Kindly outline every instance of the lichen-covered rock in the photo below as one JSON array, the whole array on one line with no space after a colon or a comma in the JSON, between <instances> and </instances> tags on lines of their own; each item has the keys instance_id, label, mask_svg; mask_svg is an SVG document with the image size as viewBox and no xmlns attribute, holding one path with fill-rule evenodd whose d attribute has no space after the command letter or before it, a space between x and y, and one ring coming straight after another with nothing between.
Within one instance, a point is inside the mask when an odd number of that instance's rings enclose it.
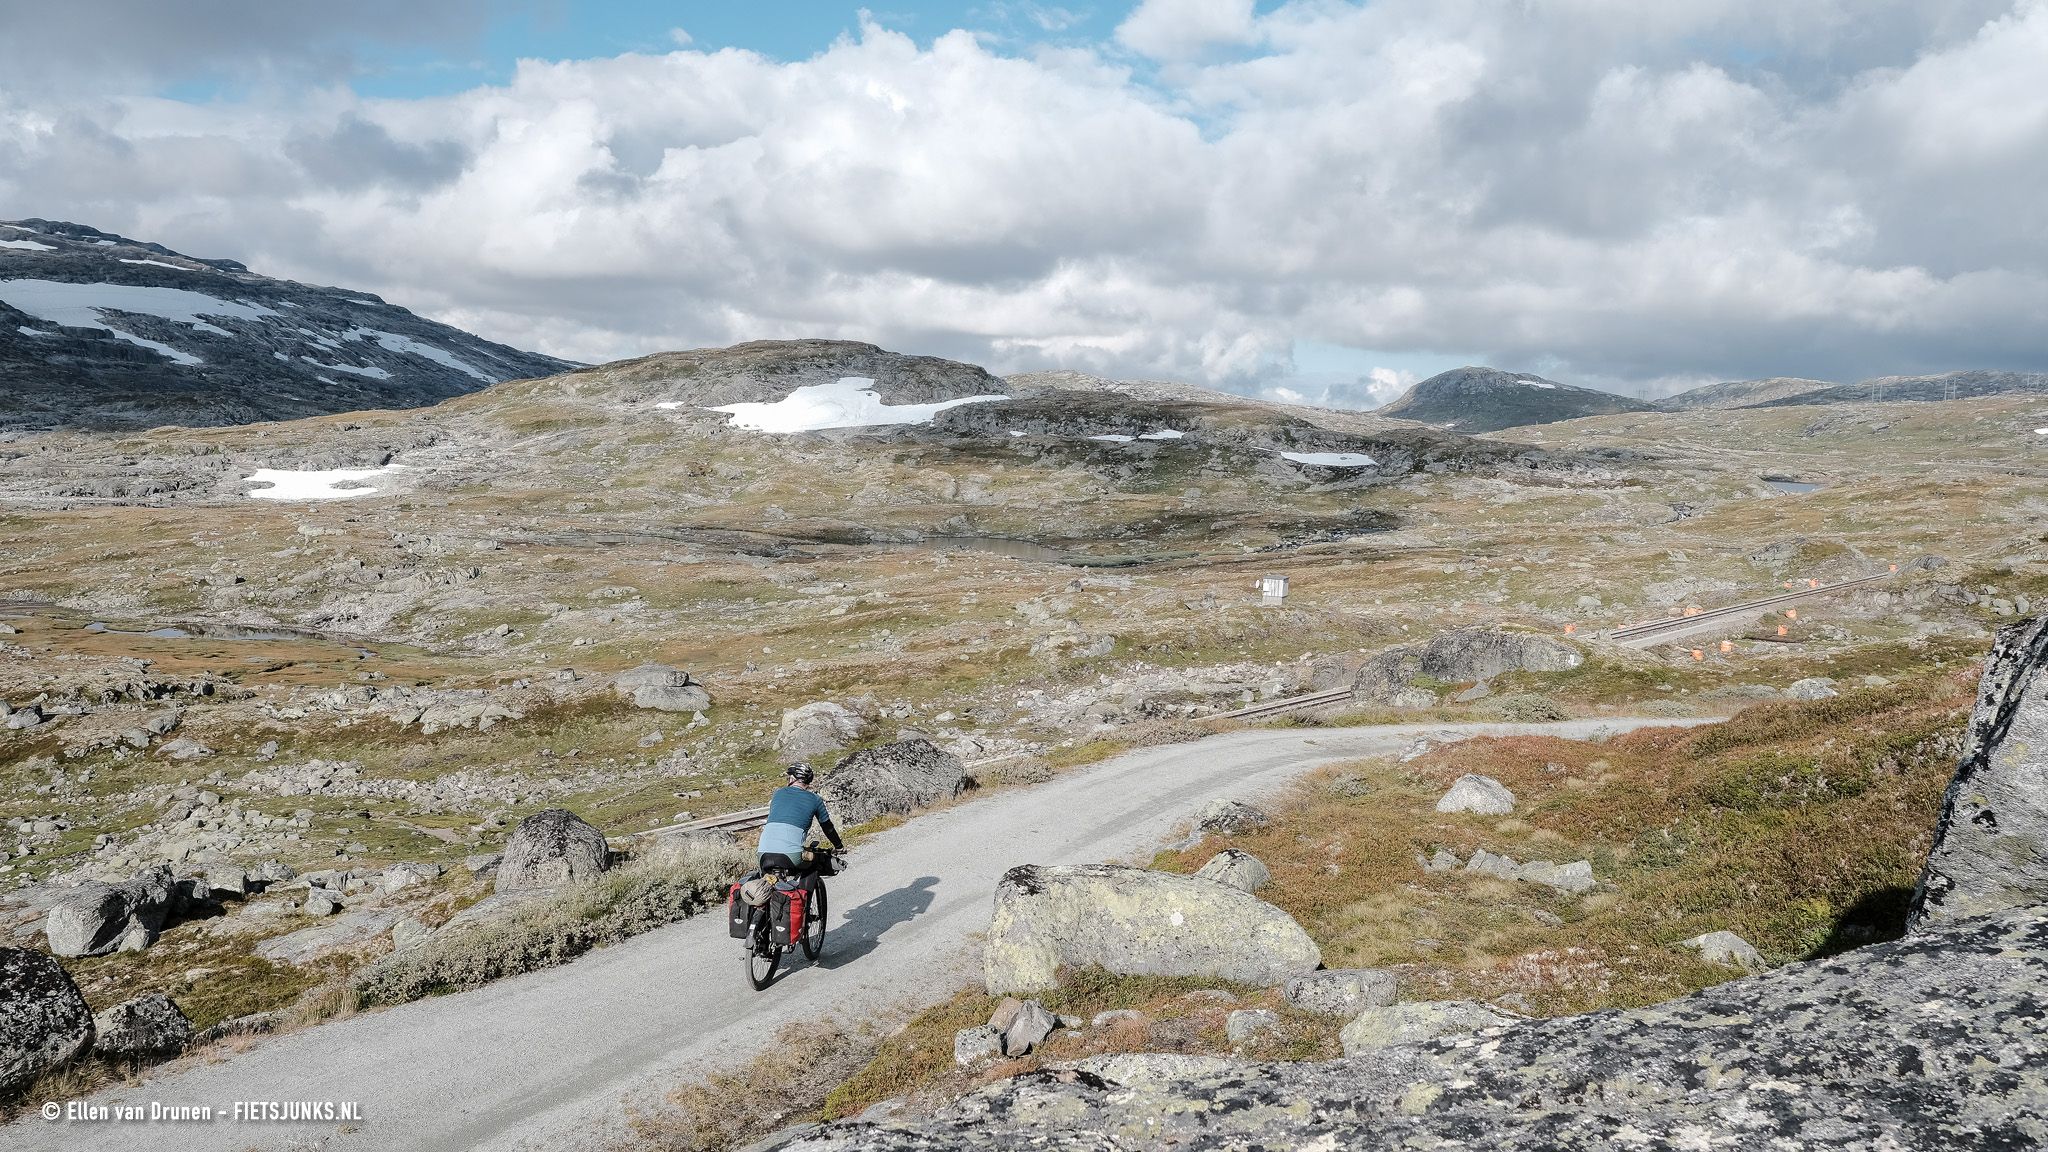
<instances>
[{"instance_id":1,"label":"lichen-covered rock","mask_svg":"<svg viewBox=\"0 0 2048 1152\"><path fill-rule=\"evenodd\" d=\"M613 681L614 691L639 707L670 712L697 712L712 706L712 698L706 689L695 681L687 671L660 664L647 664L619 674Z\"/></svg>"},{"instance_id":2,"label":"lichen-covered rock","mask_svg":"<svg viewBox=\"0 0 2048 1152\"><path fill-rule=\"evenodd\" d=\"M1397 993L1397 981L1392 971L1366 968L1317 971L1290 979L1284 987L1284 998L1293 1006L1323 1015L1354 1017L1366 1009L1394 1004Z\"/></svg>"},{"instance_id":3,"label":"lichen-covered rock","mask_svg":"<svg viewBox=\"0 0 2048 1152\"><path fill-rule=\"evenodd\" d=\"M1113 865L1027 866L1012 869L997 887L994 912L983 952L985 984L992 995L1005 995L1052 987L1059 967L1096 965L1120 974L1201 976L1256 985L1273 985L1318 968L1321 954L1306 932L1285 912L1236 889L1199 878Z\"/></svg>"},{"instance_id":4,"label":"lichen-covered rock","mask_svg":"<svg viewBox=\"0 0 2048 1152\"><path fill-rule=\"evenodd\" d=\"M495 891L554 888L599 874L609 865L609 846L603 834L568 810L557 808L542 811L522 820L508 840L495 877Z\"/></svg>"},{"instance_id":5,"label":"lichen-covered rock","mask_svg":"<svg viewBox=\"0 0 2048 1152\"><path fill-rule=\"evenodd\" d=\"M954 1058L957 1066L968 1067L995 1060L1002 1055L1002 1038L1000 1032L992 1026L983 1025L956 1031L954 1046Z\"/></svg>"},{"instance_id":6,"label":"lichen-covered rock","mask_svg":"<svg viewBox=\"0 0 2048 1152\"><path fill-rule=\"evenodd\" d=\"M1756 949L1740 936L1730 931L1719 930L1682 941L1684 945L1697 949L1706 961L1756 971L1766 967L1763 959Z\"/></svg>"},{"instance_id":7,"label":"lichen-covered rock","mask_svg":"<svg viewBox=\"0 0 2048 1152\"><path fill-rule=\"evenodd\" d=\"M49 954L23 949L0 946L0 1095L26 1085L33 1077L71 1061L92 1043L94 1035L93 1017L84 998L65 970Z\"/></svg>"},{"instance_id":8,"label":"lichen-covered rock","mask_svg":"<svg viewBox=\"0 0 2048 1152\"><path fill-rule=\"evenodd\" d=\"M967 772L959 759L923 738L912 738L858 751L840 761L817 789L839 827L853 826L885 814L907 814L916 808L956 796L966 786Z\"/></svg>"},{"instance_id":9,"label":"lichen-covered rock","mask_svg":"<svg viewBox=\"0 0 2048 1152\"><path fill-rule=\"evenodd\" d=\"M1346 1055L1446 1036L1469 1033L1516 1023L1520 1018L1472 1001L1426 1001L1401 1003L1367 1008L1342 1029L1339 1038Z\"/></svg>"},{"instance_id":10,"label":"lichen-covered rock","mask_svg":"<svg viewBox=\"0 0 2048 1152\"><path fill-rule=\"evenodd\" d=\"M1225 799L1208 801L1199 811L1195 821L1195 830L1199 833L1210 833L1232 835L1254 831L1264 827L1271 821L1265 810L1243 802Z\"/></svg>"},{"instance_id":11,"label":"lichen-covered rock","mask_svg":"<svg viewBox=\"0 0 2048 1152\"><path fill-rule=\"evenodd\" d=\"M149 993L113 1006L93 1018L96 1038L93 1047L95 1054L111 1058L144 1059L168 1057L183 1051L193 1040L194 1030L189 1020L169 997L161 993Z\"/></svg>"},{"instance_id":12,"label":"lichen-covered rock","mask_svg":"<svg viewBox=\"0 0 2048 1152\"><path fill-rule=\"evenodd\" d=\"M1947 790L1931 849L1911 907L1908 924L1914 926L2048 900L2048 678L2041 674L2048 661L2048 615L2002 630L1983 672L1959 765Z\"/></svg>"},{"instance_id":13,"label":"lichen-covered rock","mask_svg":"<svg viewBox=\"0 0 2048 1152\"><path fill-rule=\"evenodd\" d=\"M1839 694L1834 680L1826 677L1810 677L1794 682L1786 688L1785 695L1791 699L1809 702L1832 698Z\"/></svg>"},{"instance_id":14,"label":"lichen-covered rock","mask_svg":"<svg viewBox=\"0 0 2048 1152\"><path fill-rule=\"evenodd\" d=\"M1460 629L1441 633L1423 644L1399 646L1374 656L1362 666L1353 685L1354 700L1361 703L1423 708L1437 703L1436 692L1416 682L1423 679L1438 683L1464 683L1489 680L1511 671L1564 671L1578 666L1584 658L1572 645L1543 636L1477 629Z\"/></svg>"},{"instance_id":15,"label":"lichen-covered rock","mask_svg":"<svg viewBox=\"0 0 2048 1152\"><path fill-rule=\"evenodd\" d=\"M150 944L175 910L178 887L168 866L158 865L121 884L88 883L80 886L69 896L50 907L44 926L49 949L54 955L71 957L106 954L123 947L136 948Z\"/></svg>"},{"instance_id":16,"label":"lichen-covered rock","mask_svg":"<svg viewBox=\"0 0 2048 1152\"><path fill-rule=\"evenodd\" d=\"M1471 813L1483 815L1507 815L1515 811L1516 799L1512 792L1498 781L1483 775L1468 774L1460 777L1437 803L1434 809L1440 813Z\"/></svg>"},{"instance_id":17,"label":"lichen-covered rock","mask_svg":"<svg viewBox=\"0 0 2048 1152\"><path fill-rule=\"evenodd\" d=\"M1230 1064L1152 1071L1141 1058L1113 1057L1043 1070L988 1086L929 1116L830 1125L787 1146L793 1152L901 1152L972 1147L982 1152L1215 1148L1485 1148L1492 1152L1659 1148L1964 1150L2038 1147L2048 1120L2048 908L2038 905L1969 920L1936 922L1909 938L1724 984L1656 1007L1525 1022L1489 1035L1439 1038L1320 1063Z\"/></svg>"},{"instance_id":18,"label":"lichen-covered rock","mask_svg":"<svg viewBox=\"0 0 2048 1152\"><path fill-rule=\"evenodd\" d=\"M1005 998L992 1013L988 1026L1000 1036L1002 1055L1013 1058L1026 1055L1044 1041L1061 1023L1037 1001Z\"/></svg>"},{"instance_id":19,"label":"lichen-covered rock","mask_svg":"<svg viewBox=\"0 0 2048 1152\"><path fill-rule=\"evenodd\" d=\"M1216 854L1197 871L1195 875L1231 886L1247 893L1255 892L1271 880L1270 870L1253 855L1234 849L1227 849Z\"/></svg>"},{"instance_id":20,"label":"lichen-covered rock","mask_svg":"<svg viewBox=\"0 0 2048 1152\"><path fill-rule=\"evenodd\" d=\"M837 754L862 737L867 724L859 715L839 704L827 701L817 701L783 711L776 745L778 756L786 760L807 761Z\"/></svg>"}]
</instances>

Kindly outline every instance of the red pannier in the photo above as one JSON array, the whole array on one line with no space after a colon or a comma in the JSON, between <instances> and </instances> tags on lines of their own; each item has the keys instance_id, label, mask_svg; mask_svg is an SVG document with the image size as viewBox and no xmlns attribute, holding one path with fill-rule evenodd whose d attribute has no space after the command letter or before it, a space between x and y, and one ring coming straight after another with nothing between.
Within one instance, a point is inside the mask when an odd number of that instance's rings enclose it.
<instances>
[{"instance_id":1,"label":"red pannier","mask_svg":"<svg viewBox=\"0 0 2048 1152\"><path fill-rule=\"evenodd\" d=\"M748 936L753 914L755 909L744 901L741 894L742 884L733 882L729 890L727 912L729 934L731 938L743 939Z\"/></svg>"},{"instance_id":2,"label":"red pannier","mask_svg":"<svg viewBox=\"0 0 2048 1152\"><path fill-rule=\"evenodd\" d=\"M771 944L780 947L790 947L802 938L807 896L806 890L799 888L790 891L777 890L771 898L768 907L770 918Z\"/></svg>"}]
</instances>

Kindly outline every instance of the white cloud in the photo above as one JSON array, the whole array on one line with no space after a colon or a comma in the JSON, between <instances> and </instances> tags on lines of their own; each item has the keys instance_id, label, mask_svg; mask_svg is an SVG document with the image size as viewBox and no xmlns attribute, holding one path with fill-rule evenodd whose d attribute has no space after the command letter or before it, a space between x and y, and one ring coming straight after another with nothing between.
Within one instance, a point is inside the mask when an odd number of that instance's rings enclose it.
<instances>
[{"instance_id":1,"label":"white cloud","mask_svg":"<svg viewBox=\"0 0 2048 1152\"><path fill-rule=\"evenodd\" d=\"M1455 0L1299 1L1256 15L1249 3L1145 2L1119 27L1117 46L1001 49L963 31L920 44L875 24L807 61L698 50L521 66L506 84L425 100L367 100L335 87L241 103L89 96L0 77L0 215L74 219L300 279L359 287L494 338L584 360L759 338L832 335L973 360L1004 372L1057 365L1365 405L1398 393L1408 374L1295 378L1290 351L1302 340L1378 352L1403 364L1427 349L1458 349L1557 379L1661 391L1680 380L1792 374L1833 379L1960 366L2048 365L2048 99L2036 73L2048 45L2048 4L1724 0L1649 6L1590 0L1540 8ZM1131 51L1162 62L1133 70Z\"/></svg>"}]
</instances>

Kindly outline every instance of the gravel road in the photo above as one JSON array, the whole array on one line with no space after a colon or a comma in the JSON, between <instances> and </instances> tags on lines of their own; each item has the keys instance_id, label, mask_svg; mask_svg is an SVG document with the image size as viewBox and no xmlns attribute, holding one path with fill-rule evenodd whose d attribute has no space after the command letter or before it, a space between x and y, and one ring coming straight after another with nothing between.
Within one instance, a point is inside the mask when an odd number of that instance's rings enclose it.
<instances>
[{"instance_id":1,"label":"gravel road","mask_svg":"<svg viewBox=\"0 0 2048 1152\"><path fill-rule=\"evenodd\" d=\"M726 937L721 916L699 917L594 953L566 966L512 978L474 992L431 999L262 1041L239 1055L209 1063L185 1062L86 1102L95 1105L210 1105L223 1112L236 1101L338 1101L360 1105L360 1123L43 1121L33 1114L0 1130L0 1144L12 1148L170 1151L188 1149L547 1149L603 1147L624 1132L629 1111L711 1062L733 1064L760 1050L786 1023L858 1014L941 1000L978 973L973 941L986 927L996 880L1017 864L1098 862L1146 856L1211 796L1259 796L1328 761L1399 751L1421 734L1590 736L1687 721L1617 718L1541 724L1450 724L1248 731L1130 753L1034 787L993 793L870 838L855 851L848 874L831 881L831 934L820 962L796 965L765 993L746 988L739 945Z\"/></svg>"}]
</instances>

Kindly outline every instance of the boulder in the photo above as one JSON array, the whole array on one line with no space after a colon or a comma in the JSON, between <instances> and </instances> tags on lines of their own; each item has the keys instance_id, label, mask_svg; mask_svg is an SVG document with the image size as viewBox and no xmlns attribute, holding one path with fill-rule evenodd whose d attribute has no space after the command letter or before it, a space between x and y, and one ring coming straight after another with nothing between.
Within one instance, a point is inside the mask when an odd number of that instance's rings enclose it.
<instances>
[{"instance_id":1,"label":"boulder","mask_svg":"<svg viewBox=\"0 0 2048 1152\"><path fill-rule=\"evenodd\" d=\"M954 1045L954 1058L957 1066L967 1067L995 1060L1002 1055L1002 1036L994 1027L985 1026L957 1030Z\"/></svg>"},{"instance_id":2,"label":"boulder","mask_svg":"<svg viewBox=\"0 0 2048 1152\"><path fill-rule=\"evenodd\" d=\"M712 698L706 689L695 681L688 672L661 664L646 664L618 675L613 682L615 692L639 707L670 712L698 712L711 706Z\"/></svg>"},{"instance_id":3,"label":"boulder","mask_svg":"<svg viewBox=\"0 0 2048 1152\"><path fill-rule=\"evenodd\" d=\"M1339 1039L1346 1055L1458 1034L1520 1022L1521 1018L1473 1001L1436 1001L1403 1003L1365 1009L1342 1029Z\"/></svg>"},{"instance_id":4,"label":"boulder","mask_svg":"<svg viewBox=\"0 0 2048 1152\"><path fill-rule=\"evenodd\" d=\"M2048 615L2001 630L1983 671L1959 762L1945 795L1932 846L1909 911L1909 927L1917 929L1935 921L1972 916L2009 907L2048 901L2048 675Z\"/></svg>"},{"instance_id":5,"label":"boulder","mask_svg":"<svg viewBox=\"0 0 2048 1152\"><path fill-rule=\"evenodd\" d=\"M1838 695L1834 680L1826 677L1814 677L1798 680L1785 688L1785 695L1791 699L1803 701L1816 701L1831 698Z\"/></svg>"},{"instance_id":6,"label":"boulder","mask_svg":"<svg viewBox=\"0 0 2048 1152\"><path fill-rule=\"evenodd\" d=\"M1430 857L1424 857L1418 852L1417 857L1418 864L1426 873L1446 873L1458 870L1463 863L1457 855L1445 849L1439 848Z\"/></svg>"},{"instance_id":7,"label":"boulder","mask_svg":"<svg viewBox=\"0 0 2048 1152\"><path fill-rule=\"evenodd\" d=\"M1320 1015L1354 1017L1366 1009L1391 1005L1397 1000L1397 982L1393 972L1381 969L1336 969L1313 972L1294 977L1285 984L1283 994L1289 1004Z\"/></svg>"},{"instance_id":8,"label":"boulder","mask_svg":"<svg viewBox=\"0 0 2048 1152\"><path fill-rule=\"evenodd\" d=\"M238 899L248 896L252 879L244 869L234 866L218 866L207 869L201 883L210 896L224 896Z\"/></svg>"},{"instance_id":9,"label":"boulder","mask_svg":"<svg viewBox=\"0 0 2048 1152\"><path fill-rule=\"evenodd\" d=\"M330 891L317 888L309 888L307 897L302 906L303 914L314 917L324 917L336 914L342 907L340 900Z\"/></svg>"},{"instance_id":10,"label":"boulder","mask_svg":"<svg viewBox=\"0 0 2048 1152\"><path fill-rule=\"evenodd\" d=\"M1400 646L1375 655L1362 666L1352 686L1355 702L1400 707L1428 707L1437 703L1437 691L1420 681L1448 684L1489 680L1511 671L1548 672L1570 670L1583 662L1583 656L1570 644L1543 636L1478 629L1460 629L1443 633L1422 644Z\"/></svg>"},{"instance_id":11,"label":"boulder","mask_svg":"<svg viewBox=\"0 0 2048 1152\"><path fill-rule=\"evenodd\" d=\"M1026 866L1011 869L997 887L993 916L983 951L984 983L992 996L1051 988L1061 965L1098 966L1118 974L1199 976L1254 985L1273 985L1318 968L1321 953L1303 929L1284 912L1237 889L1203 879L1116 865Z\"/></svg>"},{"instance_id":12,"label":"boulder","mask_svg":"<svg viewBox=\"0 0 2048 1152\"><path fill-rule=\"evenodd\" d=\"M1206 1058L1111 1056L1079 1062L1089 1076L1049 1069L1000 1082L930 1111L880 1126L838 1122L787 1146L785 1152L891 1152L967 1147L982 1152L1113 1147L1127 1152L1203 1148L1336 1149L1485 1149L1489 1152L1554 1152L1561 1149L1855 1149L1952 1150L2038 1147L2048 1126L2048 1028L2042 1024L2041 989L2048 986L2048 905L2039 904L1972 919L1938 921L1904 939L1732 981L1660 1005L1523 1022L1481 1040L1446 1037L1325 1061L1248 1063L1207 1058L1207 1067L1154 1068L1152 1061Z\"/></svg>"},{"instance_id":13,"label":"boulder","mask_svg":"<svg viewBox=\"0 0 2048 1152\"><path fill-rule=\"evenodd\" d=\"M1536 883L1574 894L1584 893L1597 885L1589 861L1583 860L1559 864L1548 861L1517 862L1514 858L1480 849L1465 863L1462 870L1504 879ZM1434 870L1435 861L1425 862L1425 870Z\"/></svg>"},{"instance_id":14,"label":"boulder","mask_svg":"<svg viewBox=\"0 0 2048 1152\"><path fill-rule=\"evenodd\" d=\"M1231 886L1247 893L1255 892L1271 880L1270 872L1264 864L1251 854L1234 849L1227 849L1216 854L1197 871L1195 875Z\"/></svg>"},{"instance_id":15,"label":"boulder","mask_svg":"<svg viewBox=\"0 0 2048 1152\"><path fill-rule=\"evenodd\" d=\"M1483 815L1509 815L1515 810L1516 799L1512 792L1496 780L1482 775L1468 774L1460 777L1437 803L1434 809L1440 813L1473 813Z\"/></svg>"},{"instance_id":16,"label":"boulder","mask_svg":"<svg viewBox=\"0 0 2048 1152\"><path fill-rule=\"evenodd\" d=\"M1239 801L1217 798L1208 802L1198 811L1195 822L1195 832L1231 835L1246 833L1265 827L1270 821L1268 814L1258 807Z\"/></svg>"},{"instance_id":17,"label":"boulder","mask_svg":"<svg viewBox=\"0 0 2048 1152\"><path fill-rule=\"evenodd\" d=\"M416 918L408 916L397 921L392 927L390 934L394 951L402 951L418 945L426 940L430 934L430 929L421 921Z\"/></svg>"},{"instance_id":18,"label":"boulder","mask_svg":"<svg viewBox=\"0 0 2048 1152\"><path fill-rule=\"evenodd\" d=\"M190 1045L194 1037L194 1027L174 1002L163 993L149 993L115 1005L93 1018L96 1037L93 1047L94 1054L109 1058L152 1059L176 1055Z\"/></svg>"},{"instance_id":19,"label":"boulder","mask_svg":"<svg viewBox=\"0 0 2048 1152\"><path fill-rule=\"evenodd\" d=\"M858 751L840 761L818 788L837 826L843 828L859 824L884 814L909 814L914 808L954 797L966 786L967 774L960 760L924 738L912 738Z\"/></svg>"},{"instance_id":20,"label":"boulder","mask_svg":"<svg viewBox=\"0 0 2048 1152\"><path fill-rule=\"evenodd\" d=\"M1766 965L1757 950L1740 936L1730 931L1720 930L1691 938L1681 942L1686 946L1698 949L1705 960L1751 971L1762 970Z\"/></svg>"},{"instance_id":21,"label":"boulder","mask_svg":"<svg viewBox=\"0 0 2048 1152\"><path fill-rule=\"evenodd\" d=\"M556 808L537 813L520 822L509 839L495 875L496 891L554 888L599 874L609 865L609 846L603 834L568 810Z\"/></svg>"},{"instance_id":22,"label":"boulder","mask_svg":"<svg viewBox=\"0 0 2048 1152\"><path fill-rule=\"evenodd\" d=\"M51 907L47 915L45 931L51 953L60 956L103 955L121 947L132 951L151 943L175 910L177 884L166 864L143 872L123 884L86 883Z\"/></svg>"},{"instance_id":23,"label":"boulder","mask_svg":"<svg viewBox=\"0 0 2048 1152\"><path fill-rule=\"evenodd\" d=\"M38 951L0 946L0 1097L14 1092L42 1073L64 1065L85 1051L94 1039L93 1018L86 1001L63 967L53 957Z\"/></svg>"},{"instance_id":24,"label":"boulder","mask_svg":"<svg viewBox=\"0 0 2048 1152\"><path fill-rule=\"evenodd\" d=\"M1026 1055L1044 1041L1059 1026L1059 1021L1037 1001L1005 998L994 1011L988 1024L1000 1036L1002 1055L1013 1058Z\"/></svg>"},{"instance_id":25,"label":"boulder","mask_svg":"<svg viewBox=\"0 0 2048 1152\"><path fill-rule=\"evenodd\" d=\"M401 916L393 910L359 909L342 912L309 927L263 941L254 948L257 956L278 963L303 965L339 950L360 948L390 933Z\"/></svg>"},{"instance_id":26,"label":"boulder","mask_svg":"<svg viewBox=\"0 0 2048 1152\"><path fill-rule=\"evenodd\" d=\"M783 711L776 746L778 757L788 761L808 761L836 755L860 738L866 730L866 722L857 714L837 703L820 701Z\"/></svg>"},{"instance_id":27,"label":"boulder","mask_svg":"<svg viewBox=\"0 0 2048 1152\"><path fill-rule=\"evenodd\" d=\"M176 760L188 760L209 757L215 754L211 748L192 738L182 736L162 744L158 749L157 755Z\"/></svg>"},{"instance_id":28,"label":"boulder","mask_svg":"<svg viewBox=\"0 0 2048 1152\"><path fill-rule=\"evenodd\" d=\"M432 882L442 874L443 868L439 864L414 862L402 862L385 869L378 879L379 886L387 895Z\"/></svg>"},{"instance_id":29,"label":"boulder","mask_svg":"<svg viewBox=\"0 0 2048 1152\"><path fill-rule=\"evenodd\" d=\"M1225 1037L1234 1045L1243 1045L1279 1027L1281 1021L1278 1013L1268 1009L1239 1009L1231 1012L1225 1017Z\"/></svg>"}]
</instances>

